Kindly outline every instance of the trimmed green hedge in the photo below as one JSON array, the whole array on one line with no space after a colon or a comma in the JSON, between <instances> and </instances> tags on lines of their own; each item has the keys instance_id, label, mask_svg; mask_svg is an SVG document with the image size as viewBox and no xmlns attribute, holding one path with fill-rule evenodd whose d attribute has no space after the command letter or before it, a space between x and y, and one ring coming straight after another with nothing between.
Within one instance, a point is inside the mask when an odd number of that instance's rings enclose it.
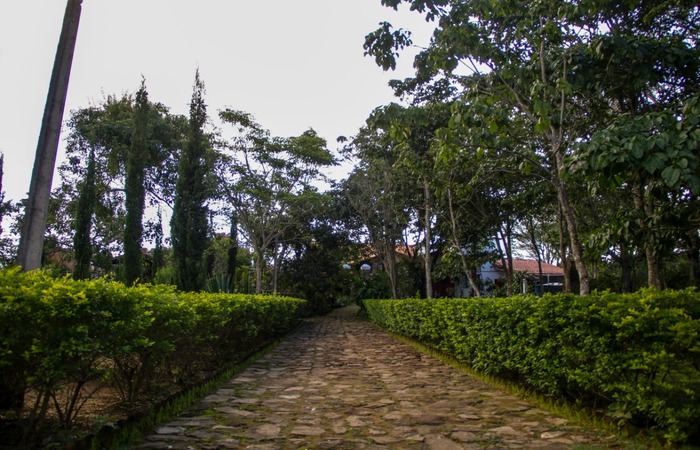
<instances>
[{"instance_id":1,"label":"trimmed green hedge","mask_svg":"<svg viewBox=\"0 0 700 450\"><path fill-rule=\"evenodd\" d=\"M598 410L604 408L608 415L620 425L629 424L658 431L670 442L697 441L700 437L700 295L692 290L680 291L659 291L648 289L632 294L600 292L584 297L562 294L533 297L418 300L365 300L364 304L370 319L388 330L412 338L448 354L479 371L523 384L555 398L565 398Z\"/></svg>"},{"instance_id":2,"label":"trimmed green hedge","mask_svg":"<svg viewBox=\"0 0 700 450\"><path fill-rule=\"evenodd\" d=\"M306 301L284 297L176 292L172 287L144 285L128 288L122 284L105 280L77 281L67 278L55 279L40 271L23 273L13 269L0 271L0 401L5 408L30 390L39 397L33 408L22 413L30 423L28 433L40 428L48 408L55 408L64 427L69 428L80 416L80 403L90 391L87 386L107 383L115 388L125 403L135 403L149 392L194 383L204 374L214 372L292 328L306 314Z\"/></svg>"}]
</instances>

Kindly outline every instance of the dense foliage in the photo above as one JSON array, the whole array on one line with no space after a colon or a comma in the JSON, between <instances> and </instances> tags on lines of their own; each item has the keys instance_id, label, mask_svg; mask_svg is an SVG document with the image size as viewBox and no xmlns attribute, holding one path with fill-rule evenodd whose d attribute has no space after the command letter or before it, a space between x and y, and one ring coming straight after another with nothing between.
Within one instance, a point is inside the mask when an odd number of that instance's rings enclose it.
<instances>
[{"instance_id":1,"label":"dense foliage","mask_svg":"<svg viewBox=\"0 0 700 450\"><path fill-rule=\"evenodd\" d=\"M364 300L370 319L391 331L410 337L447 353L479 371L522 383L550 396L568 399L607 413L610 419L621 425L630 424L659 431L667 441L680 442L700 439L700 297L696 291L660 291L649 289L633 294L616 294L600 291L584 297L563 294L507 298L419 300Z\"/></svg>"},{"instance_id":2,"label":"dense foliage","mask_svg":"<svg viewBox=\"0 0 700 450\"><path fill-rule=\"evenodd\" d=\"M479 269L482 254L492 250L482 244L484 239L495 243L504 267L508 267L509 253L519 228L537 260L543 258L540 248L554 249L553 260L566 270L564 289L585 294L600 285L600 272L617 273L616 290L630 291L646 285L658 288L675 287L669 270L686 258L690 267L684 285L699 285L698 214L699 176L698 81L700 77L700 8L696 1L664 1L612 2L596 0L543 0L524 5L506 0L380 0L383 5L396 9L403 4L435 24L433 35L414 59L415 77L390 82L397 95L415 106L394 117L391 133L395 149L415 143L428 121L420 118L440 107L448 107L448 124L442 124L427 142L428 158L412 159L406 152L391 150L417 180L428 169L427 187L435 193L433 205L424 204L425 215L431 205L441 236L433 241L434 253L466 254L461 275L469 279L473 294L481 291L469 274ZM400 52L414 44L410 32L384 23L365 38L365 50L384 70L393 69ZM406 210L413 202L392 192ZM431 244L428 226L422 244L427 249ZM486 218L472 229L472 216ZM646 282L638 280L636 272L646 272ZM359 153L364 162L373 162Z\"/></svg>"},{"instance_id":3,"label":"dense foliage","mask_svg":"<svg viewBox=\"0 0 700 450\"><path fill-rule=\"evenodd\" d=\"M80 418L82 403L95 392L95 386L110 386L118 392L125 405L132 405L156 392L170 392L174 386L186 386L217 370L291 328L305 313L306 301L283 297L178 292L173 287L142 285L130 288L120 283L103 280L76 281L69 278L55 279L42 272L21 273L13 269L0 272L0 396L4 402L9 394L33 393L37 400L19 412L24 420L27 436L31 437L43 427L49 408L55 412L63 427L68 429Z\"/></svg>"}]
</instances>

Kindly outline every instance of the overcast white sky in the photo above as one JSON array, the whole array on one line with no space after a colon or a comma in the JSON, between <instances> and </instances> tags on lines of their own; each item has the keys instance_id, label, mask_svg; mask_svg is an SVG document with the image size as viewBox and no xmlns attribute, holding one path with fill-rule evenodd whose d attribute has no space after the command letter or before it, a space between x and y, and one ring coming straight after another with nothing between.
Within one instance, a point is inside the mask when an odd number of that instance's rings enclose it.
<instances>
[{"instance_id":1,"label":"overcast white sky","mask_svg":"<svg viewBox=\"0 0 700 450\"><path fill-rule=\"evenodd\" d=\"M412 56L407 53L401 58L397 72L383 72L370 57L363 57L364 36L385 20L413 31L416 44L427 42L431 28L419 14L406 9L398 13L381 5L378 0L84 0L64 121L71 110L98 103L107 95L135 91L145 75L150 99L168 105L174 113L187 114L195 70L198 66L206 88L206 99L212 118L221 108L230 107L252 113L260 124L276 136L296 136L311 127L328 140L329 149L336 149L335 137L354 135L373 108L396 100L387 84L388 80L412 75ZM0 0L0 150L5 156L5 174L3 185L7 198L18 200L26 196L50 77L67 0ZM59 152L59 162L64 151L62 142Z\"/></svg>"}]
</instances>

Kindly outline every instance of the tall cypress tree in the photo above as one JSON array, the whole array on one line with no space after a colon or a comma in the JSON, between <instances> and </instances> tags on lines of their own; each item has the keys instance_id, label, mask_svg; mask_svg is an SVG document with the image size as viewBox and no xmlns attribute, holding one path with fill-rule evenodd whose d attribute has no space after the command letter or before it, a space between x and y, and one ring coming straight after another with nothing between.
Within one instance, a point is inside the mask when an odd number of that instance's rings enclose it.
<instances>
[{"instance_id":1,"label":"tall cypress tree","mask_svg":"<svg viewBox=\"0 0 700 450\"><path fill-rule=\"evenodd\" d=\"M154 240L155 246L153 252L152 277L154 279L159 269L164 266L163 236L162 216L162 212L159 206L157 213L157 218L158 220L154 228Z\"/></svg>"},{"instance_id":2,"label":"tall cypress tree","mask_svg":"<svg viewBox=\"0 0 700 450\"><path fill-rule=\"evenodd\" d=\"M143 235L143 225L142 221L145 205L145 188L144 184L146 159L148 158L148 126L149 108L148 95L144 79L136 96L134 114L134 125L131 145L127 154L125 186L126 222L124 233L124 282L130 286L143 276L143 255L141 250Z\"/></svg>"},{"instance_id":3,"label":"tall cypress tree","mask_svg":"<svg viewBox=\"0 0 700 450\"><path fill-rule=\"evenodd\" d=\"M95 164L95 152L92 146L89 152L87 170L85 179L80 189L77 208L78 208L75 220L74 253L76 264L73 274L73 278L77 280L82 279L86 279L90 277L90 266L92 258L92 247L91 232L92 218L94 214L96 199L95 173L96 169Z\"/></svg>"},{"instance_id":4,"label":"tall cypress tree","mask_svg":"<svg viewBox=\"0 0 700 450\"><path fill-rule=\"evenodd\" d=\"M207 244L207 212L206 201L208 197L208 190L205 180L207 170L206 165L207 139L204 133L204 127L206 120L206 106L203 99L204 87L197 69L190 108L189 129L188 142L180 158L173 213L171 221L171 235L176 276L176 283L181 290L190 291L200 290L203 286L204 274L203 254Z\"/></svg>"}]
</instances>

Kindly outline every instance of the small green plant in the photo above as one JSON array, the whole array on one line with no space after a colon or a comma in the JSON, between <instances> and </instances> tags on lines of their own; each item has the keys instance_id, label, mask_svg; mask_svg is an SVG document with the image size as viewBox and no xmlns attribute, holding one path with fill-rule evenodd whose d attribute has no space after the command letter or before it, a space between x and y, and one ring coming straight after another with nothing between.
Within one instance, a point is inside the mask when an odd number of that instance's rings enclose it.
<instances>
[{"instance_id":1,"label":"small green plant","mask_svg":"<svg viewBox=\"0 0 700 450\"><path fill-rule=\"evenodd\" d=\"M233 280L231 276L223 273L218 273L206 280L204 290L210 293L233 293Z\"/></svg>"}]
</instances>

